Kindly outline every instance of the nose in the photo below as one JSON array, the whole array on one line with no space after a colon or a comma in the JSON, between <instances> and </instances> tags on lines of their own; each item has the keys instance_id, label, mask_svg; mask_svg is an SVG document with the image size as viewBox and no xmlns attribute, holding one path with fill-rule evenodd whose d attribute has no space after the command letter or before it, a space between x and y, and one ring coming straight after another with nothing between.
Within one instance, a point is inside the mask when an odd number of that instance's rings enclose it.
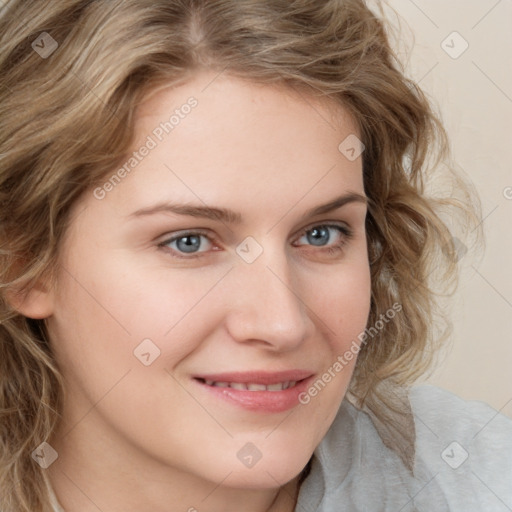
<instances>
[{"instance_id":1,"label":"nose","mask_svg":"<svg viewBox=\"0 0 512 512\"><path fill-rule=\"evenodd\" d=\"M314 326L308 314L307 299L297 284L298 280L283 255L274 258L262 256L252 264L240 263L232 274L232 286L227 307L226 325L231 337L238 342L252 343L274 351L288 351L298 348L312 332Z\"/></svg>"}]
</instances>

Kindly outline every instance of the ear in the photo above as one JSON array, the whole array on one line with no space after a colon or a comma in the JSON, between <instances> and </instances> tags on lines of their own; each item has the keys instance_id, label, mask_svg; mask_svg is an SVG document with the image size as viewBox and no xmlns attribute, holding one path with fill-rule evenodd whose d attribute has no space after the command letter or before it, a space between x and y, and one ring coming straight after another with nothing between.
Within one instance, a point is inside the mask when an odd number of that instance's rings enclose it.
<instances>
[{"instance_id":1,"label":"ear","mask_svg":"<svg viewBox=\"0 0 512 512\"><path fill-rule=\"evenodd\" d=\"M48 284L40 282L33 286L27 290L13 289L7 291L7 300L14 309L24 316L33 319L42 319L50 317L53 313L54 309L54 292Z\"/></svg>"}]
</instances>

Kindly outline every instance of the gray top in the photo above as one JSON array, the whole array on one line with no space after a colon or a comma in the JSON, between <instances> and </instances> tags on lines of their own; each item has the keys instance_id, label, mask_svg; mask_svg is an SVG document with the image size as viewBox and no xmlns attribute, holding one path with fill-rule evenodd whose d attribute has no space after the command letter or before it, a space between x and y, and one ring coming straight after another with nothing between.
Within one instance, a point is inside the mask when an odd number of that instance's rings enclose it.
<instances>
[{"instance_id":1,"label":"gray top","mask_svg":"<svg viewBox=\"0 0 512 512\"><path fill-rule=\"evenodd\" d=\"M344 400L333 424L314 453L310 472L300 490L295 512L512 512L512 421L484 403L465 401L448 392L429 385L412 387L409 397L414 420L415 434L414 468L412 473L397 452L385 445L370 416ZM55 512L63 512L54 498Z\"/></svg>"},{"instance_id":2,"label":"gray top","mask_svg":"<svg viewBox=\"0 0 512 512\"><path fill-rule=\"evenodd\" d=\"M384 445L370 417L344 401L332 426L314 454L310 473L301 486L296 512L445 512L512 512L512 420L502 415L486 404L479 402L467 402L446 391L426 384L411 388L410 399L416 432L414 467L413 473L407 469L398 454Z\"/></svg>"}]
</instances>

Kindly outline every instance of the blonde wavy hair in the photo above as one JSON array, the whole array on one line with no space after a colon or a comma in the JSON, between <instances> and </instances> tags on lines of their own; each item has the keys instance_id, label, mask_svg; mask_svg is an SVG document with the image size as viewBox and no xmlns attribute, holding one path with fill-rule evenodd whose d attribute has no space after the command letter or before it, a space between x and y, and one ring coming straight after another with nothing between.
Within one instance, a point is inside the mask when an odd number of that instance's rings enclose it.
<instances>
[{"instance_id":1,"label":"blonde wavy hair","mask_svg":"<svg viewBox=\"0 0 512 512\"><path fill-rule=\"evenodd\" d=\"M343 106L357 121L364 146L363 173L369 208L366 224L372 282L372 300L368 326L372 326L397 302L403 310L362 347L349 391L361 405L376 400L386 404L387 396L379 391L380 384L389 382L406 387L428 368L436 348L447 335L447 328L433 330L432 326L444 325L432 284L432 275L451 287L456 281L457 248L443 214L457 215L470 227L479 214L471 188L456 177L445 164L445 172L463 193L462 200L455 200L450 190L444 197L432 197L426 192L425 177L449 158L446 134L426 95L406 76L392 49L384 20L361 0L42 0L9 0L0 12L0 509L4 512L45 512L50 510L47 476L30 455L39 444L50 439L59 419L64 383L47 338L44 321L26 318L17 312L8 299L14 294L22 294L55 269L60 244L68 224L70 207L87 191L91 190L123 160L133 140L134 113L139 103L160 86L184 83L197 71L205 68L265 84L280 84ZM31 45L45 31L59 44L57 50L43 59Z\"/></svg>"}]
</instances>

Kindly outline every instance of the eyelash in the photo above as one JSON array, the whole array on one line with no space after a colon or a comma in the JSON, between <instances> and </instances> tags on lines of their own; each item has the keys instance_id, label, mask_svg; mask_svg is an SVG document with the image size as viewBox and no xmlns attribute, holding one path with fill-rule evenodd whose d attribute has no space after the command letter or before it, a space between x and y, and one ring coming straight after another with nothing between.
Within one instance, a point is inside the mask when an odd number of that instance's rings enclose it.
<instances>
[{"instance_id":1,"label":"eyelash","mask_svg":"<svg viewBox=\"0 0 512 512\"><path fill-rule=\"evenodd\" d=\"M321 252L333 255L342 251L345 246L353 237L353 231L345 225L333 224L317 224L302 230L298 236L299 239L316 228L332 228L338 231L341 236L341 240L336 244L332 246L318 246ZM185 256L180 252L168 247L169 244L187 236L202 236L208 239L210 243L215 244L215 240L210 237L208 233L201 230L195 230L191 231L184 231L174 236L159 243L157 247L172 253L172 256L181 259L193 259L203 257L207 252L190 253L189 255ZM310 245L311 248L316 246Z\"/></svg>"}]
</instances>

